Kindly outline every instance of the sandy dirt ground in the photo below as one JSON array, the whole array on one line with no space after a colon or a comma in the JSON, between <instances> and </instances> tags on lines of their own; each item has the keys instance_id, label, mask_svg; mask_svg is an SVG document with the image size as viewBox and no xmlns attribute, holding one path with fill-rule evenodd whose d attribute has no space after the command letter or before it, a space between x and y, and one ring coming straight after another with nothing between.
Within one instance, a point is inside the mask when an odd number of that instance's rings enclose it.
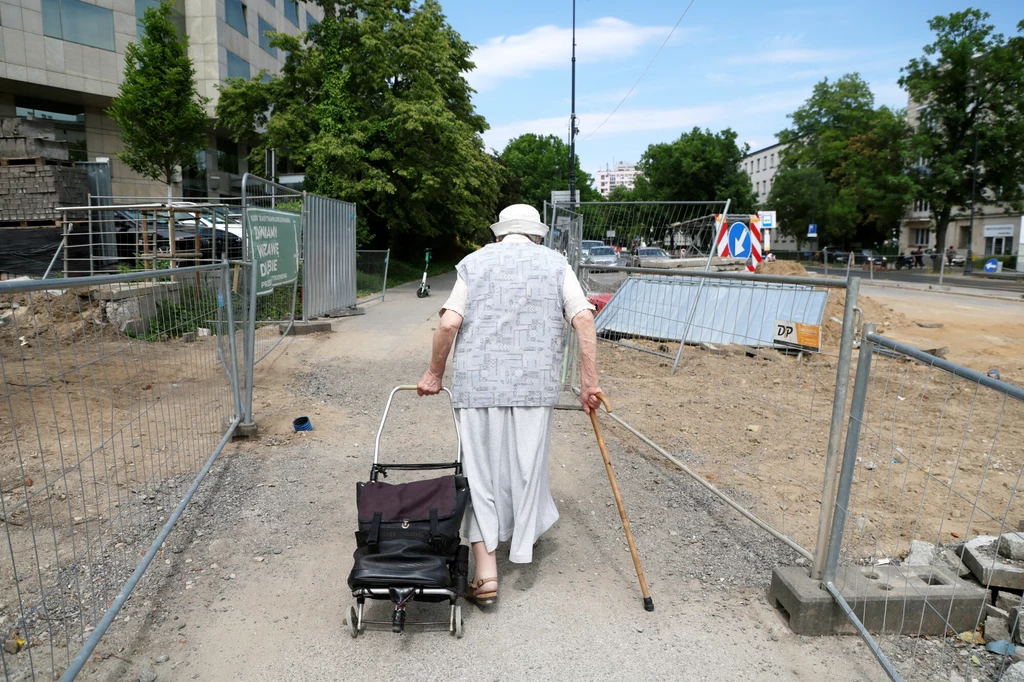
<instances>
[{"instance_id":1,"label":"sandy dirt ground","mask_svg":"<svg viewBox=\"0 0 1024 682\"><path fill-rule=\"evenodd\" d=\"M353 641L343 621L350 597L345 583L354 547L354 484L367 476L377 424L389 388L416 380L424 368L440 296L420 301L409 286L390 291L386 302L368 306L367 315L336 322L333 335L297 338L257 370L256 389L260 439L231 445L166 544L150 577L135 595L88 666L83 680L153 679L164 680L324 680L393 677L409 680L645 679L650 680L876 680L883 676L856 637L803 638L792 635L763 596L772 566L791 563L796 556L682 475L621 445L620 435L608 425L610 450L658 610L643 612L633 569L589 421L578 411L557 411L552 451L552 487L562 518L541 541L533 565L510 565L500 551L501 601L495 610L465 609L465 638L457 640L445 632L368 632ZM450 458L455 442L443 399L420 399L403 394L381 444L382 456L406 461ZM447 610L418 604L411 619L447 618ZM316 429L309 433L290 433L292 418L309 415ZM386 618L389 610L379 603L368 615ZM434 292L446 291L452 279L434 281Z\"/></svg>"}]
</instances>

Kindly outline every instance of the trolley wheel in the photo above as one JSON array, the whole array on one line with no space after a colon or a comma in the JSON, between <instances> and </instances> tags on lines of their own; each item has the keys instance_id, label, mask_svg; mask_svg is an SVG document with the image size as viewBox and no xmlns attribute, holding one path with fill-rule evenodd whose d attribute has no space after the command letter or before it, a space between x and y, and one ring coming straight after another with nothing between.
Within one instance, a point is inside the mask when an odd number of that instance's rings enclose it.
<instances>
[{"instance_id":1,"label":"trolley wheel","mask_svg":"<svg viewBox=\"0 0 1024 682\"><path fill-rule=\"evenodd\" d=\"M357 611L355 606L350 605L348 613L348 623L349 633L352 638L357 638L359 634L359 627Z\"/></svg>"},{"instance_id":2,"label":"trolley wheel","mask_svg":"<svg viewBox=\"0 0 1024 682\"><path fill-rule=\"evenodd\" d=\"M462 609L461 604L456 604L453 608L452 618L453 624L451 631L454 636L458 639L462 639L464 632L463 626Z\"/></svg>"},{"instance_id":3,"label":"trolley wheel","mask_svg":"<svg viewBox=\"0 0 1024 682\"><path fill-rule=\"evenodd\" d=\"M421 286L421 288L417 290L417 296L418 298L422 298L429 297L430 293L429 289L423 288Z\"/></svg>"}]
</instances>

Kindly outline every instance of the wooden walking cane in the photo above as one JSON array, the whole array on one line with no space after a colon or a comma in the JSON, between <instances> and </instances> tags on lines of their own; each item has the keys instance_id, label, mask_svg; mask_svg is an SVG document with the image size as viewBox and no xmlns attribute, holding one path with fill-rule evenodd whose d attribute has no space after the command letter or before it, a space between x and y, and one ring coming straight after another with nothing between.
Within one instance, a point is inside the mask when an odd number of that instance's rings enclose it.
<instances>
[{"instance_id":1,"label":"wooden walking cane","mask_svg":"<svg viewBox=\"0 0 1024 682\"><path fill-rule=\"evenodd\" d=\"M596 409L592 409L589 414L603 459L626 536L629 548L641 588L645 611L654 611L653 599L650 597L645 577L631 531L627 515L601 432L597 418ZM612 408L606 397L599 392L598 397L608 412L612 412Z\"/></svg>"}]
</instances>

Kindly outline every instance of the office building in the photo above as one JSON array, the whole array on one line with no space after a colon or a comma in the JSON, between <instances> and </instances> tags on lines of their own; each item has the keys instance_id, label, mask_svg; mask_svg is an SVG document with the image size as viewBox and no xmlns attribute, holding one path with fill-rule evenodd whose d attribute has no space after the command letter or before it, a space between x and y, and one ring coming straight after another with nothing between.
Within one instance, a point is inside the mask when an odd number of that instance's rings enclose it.
<instances>
[{"instance_id":1,"label":"office building","mask_svg":"<svg viewBox=\"0 0 1024 682\"><path fill-rule=\"evenodd\" d=\"M144 10L157 4L157 0L0 0L0 117L29 116L51 120L57 125L57 137L68 141L73 160L110 159L113 195L129 197L166 197L166 185L137 176L115 157L121 148L116 124L103 112L117 94L123 75L127 45L138 40ZM216 86L230 77L254 78L263 70L276 74L284 64L284 53L270 46L266 30L298 34L323 17L318 6L289 0L176 0L172 16L179 29L188 34L199 93L211 99L207 111L212 120L219 93ZM198 155L194 168L184 170L182 180L174 193L189 196L239 195L241 175L246 169L247 149L216 128L211 120L207 149Z\"/></svg>"},{"instance_id":2,"label":"office building","mask_svg":"<svg viewBox=\"0 0 1024 682\"><path fill-rule=\"evenodd\" d=\"M757 198L758 202L762 204L767 201L775 175L780 166L780 156L786 146L782 144L776 144L754 151L744 156L741 162L741 168L749 176Z\"/></svg>"}]
</instances>

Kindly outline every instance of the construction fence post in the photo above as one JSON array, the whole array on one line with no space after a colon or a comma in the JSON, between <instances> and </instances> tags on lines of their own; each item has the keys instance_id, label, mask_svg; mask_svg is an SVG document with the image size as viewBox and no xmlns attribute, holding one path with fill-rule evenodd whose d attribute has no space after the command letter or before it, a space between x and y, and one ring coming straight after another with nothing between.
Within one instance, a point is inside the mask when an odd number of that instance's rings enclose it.
<instances>
[{"instance_id":1,"label":"construction fence post","mask_svg":"<svg viewBox=\"0 0 1024 682\"><path fill-rule=\"evenodd\" d=\"M839 444L842 433L849 382L855 332L855 320L860 282L860 278L848 278L845 296L843 323L827 451L818 530L810 576L813 579L820 579L825 565L827 544L832 523L833 501L836 489L839 466Z\"/></svg>"},{"instance_id":2,"label":"construction fence post","mask_svg":"<svg viewBox=\"0 0 1024 682\"><path fill-rule=\"evenodd\" d=\"M842 465L834 504L822 583L833 583L836 577L845 524L850 501L853 476L856 462L872 361L874 345L867 337L877 329L875 324L866 324L861 342L851 405Z\"/></svg>"}]
</instances>

